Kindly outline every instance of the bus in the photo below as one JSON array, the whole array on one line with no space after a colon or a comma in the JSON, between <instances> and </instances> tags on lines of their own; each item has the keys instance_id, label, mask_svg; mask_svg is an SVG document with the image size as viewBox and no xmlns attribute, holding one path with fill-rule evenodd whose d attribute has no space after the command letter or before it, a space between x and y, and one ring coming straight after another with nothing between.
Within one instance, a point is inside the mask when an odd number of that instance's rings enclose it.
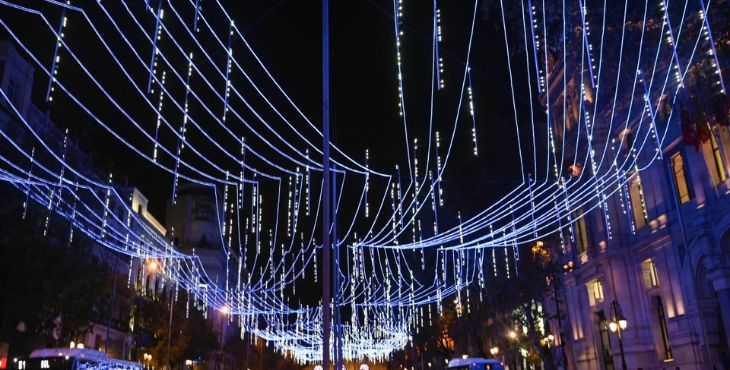
<instances>
[{"instance_id":1,"label":"bus","mask_svg":"<svg viewBox=\"0 0 730 370\"><path fill-rule=\"evenodd\" d=\"M134 362L114 359L109 358L106 353L91 349L75 348L45 348L33 351L27 359L14 359L12 365L12 370L143 370L142 364Z\"/></svg>"},{"instance_id":2,"label":"bus","mask_svg":"<svg viewBox=\"0 0 730 370\"><path fill-rule=\"evenodd\" d=\"M500 361L492 359L474 358L464 358L460 359L453 359L449 361L447 369L450 370L504 370L503 364Z\"/></svg>"}]
</instances>

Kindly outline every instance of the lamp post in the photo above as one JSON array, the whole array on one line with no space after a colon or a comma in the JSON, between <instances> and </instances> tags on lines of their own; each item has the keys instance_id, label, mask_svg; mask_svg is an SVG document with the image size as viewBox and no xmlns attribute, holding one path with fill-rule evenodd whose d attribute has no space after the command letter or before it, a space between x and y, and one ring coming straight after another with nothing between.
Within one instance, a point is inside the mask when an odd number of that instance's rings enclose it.
<instances>
[{"instance_id":1,"label":"lamp post","mask_svg":"<svg viewBox=\"0 0 730 370\"><path fill-rule=\"evenodd\" d=\"M171 370L170 355L171 347L172 325L173 316L174 298L173 288L170 284L169 291L169 311L168 332L167 345L166 360L167 370Z\"/></svg>"},{"instance_id":2,"label":"lamp post","mask_svg":"<svg viewBox=\"0 0 730 370\"><path fill-rule=\"evenodd\" d=\"M225 357L225 341L227 337L226 329L227 329L228 316L231 311L227 305L223 305L220 310L222 320L221 323L220 349L220 356L219 360L216 365L216 369L225 369L224 363ZM263 353L263 346L262 351Z\"/></svg>"},{"instance_id":3,"label":"lamp post","mask_svg":"<svg viewBox=\"0 0 730 370\"><path fill-rule=\"evenodd\" d=\"M168 331L167 340L166 359L166 363L167 370L171 369L170 357L171 347L172 324L174 300L172 284L169 288L169 312ZM162 267L158 261L153 259L147 263L147 267L150 273L162 272Z\"/></svg>"},{"instance_id":4,"label":"lamp post","mask_svg":"<svg viewBox=\"0 0 730 370\"><path fill-rule=\"evenodd\" d=\"M516 369L518 361L519 354L518 336L518 332L514 330L510 330L507 334L509 341L509 349L505 352L506 360L509 364L510 369ZM518 355L515 355L516 352Z\"/></svg>"},{"instance_id":5,"label":"lamp post","mask_svg":"<svg viewBox=\"0 0 730 370\"><path fill-rule=\"evenodd\" d=\"M611 305L611 319L608 324L609 330L612 332L617 334L622 364L622 369L627 370L627 365L625 359L623 344L623 333L627 326L627 320L623 315L618 301L614 300Z\"/></svg>"},{"instance_id":6,"label":"lamp post","mask_svg":"<svg viewBox=\"0 0 730 370\"><path fill-rule=\"evenodd\" d=\"M143 287L145 283L144 279L145 277L143 273L141 279L137 288L137 314L135 318L135 324L133 329L134 333L134 345L132 349L132 359L137 361L139 352L139 343L141 332L142 319L141 318L142 315ZM154 259L150 259L149 261L145 262L143 267L140 268L147 269L149 273L155 272L159 267L158 261Z\"/></svg>"}]
</instances>

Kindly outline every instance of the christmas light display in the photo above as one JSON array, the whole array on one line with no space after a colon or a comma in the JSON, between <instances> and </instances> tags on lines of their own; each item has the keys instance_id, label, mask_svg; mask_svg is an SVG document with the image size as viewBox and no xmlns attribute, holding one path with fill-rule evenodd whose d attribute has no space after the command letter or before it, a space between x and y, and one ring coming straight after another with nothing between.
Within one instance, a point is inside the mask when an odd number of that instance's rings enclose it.
<instances>
[{"instance_id":1,"label":"christmas light display","mask_svg":"<svg viewBox=\"0 0 730 370\"><path fill-rule=\"evenodd\" d=\"M663 156L675 110L663 117L664 105L686 100L685 85L689 71L704 61L711 67L713 94L727 94L707 12L711 4L664 1L634 5L586 0L573 4L550 0L520 0L518 17L508 19L502 0L499 9L510 84L521 183L471 216L444 207L448 189L443 185L460 145L483 161L477 142L478 117L471 57L473 43L479 4L474 0L464 60L456 102L438 97L445 92L442 15L435 0L426 6L433 19L427 137L408 136L417 120L408 120L403 0L392 0L399 120L403 127L407 175L401 176L402 160L394 158L386 171L377 171L370 148L356 160L333 143L334 207L338 226L326 225L343 257L334 268L339 280L330 308L350 313L340 332L343 358L381 360L408 343L412 335L442 312L444 302L453 302L459 315L471 312L473 302L489 292L485 276L518 276L519 247L558 234L564 253L577 241L573 225L591 210L602 213L607 240L626 216L632 232L637 226L631 214L649 218L640 173ZM316 362L322 357L322 307L298 302L307 284L318 281L322 202L321 130L302 111L261 60L219 0L164 1L72 4L48 0L35 8L22 2L0 0L0 5L13 17L26 18L45 26L32 30L54 42L51 51L30 43L34 36L0 16L0 26L46 82L46 103L63 101L132 153L172 179L170 200L177 205L186 183L211 191L218 240L225 263L221 278L210 277L197 250L185 253L173 243L175 230L164 236L132 208L130 196L117 187L113 173L89 175L70 154L79 151L69 130L59 131L56 138L33 123L5 91L0 91L1 180L13 185L24 197L22 218L32 202L45 209L44 234L56 219L69 223L69 242L80 232L95 243L130 257L128 284L133 282L132 265L154 260L165 283L190 292L186 307L221 314L244 333L251 333L298 362ZM468 111L469 142L460 142L456 134L463 112ZM93 40L81 43L64 36L68 22ZM517 104L517 80L528 82L528 108ZM526 70L513 69L512 48L521 43ZM435 126L435 105L454 115L452 120ZM609 37L607 24L621 24L620 38ZM545 154L538 153L537 137L544 132ZM512 24L518 24L519 40L509 38ZM100 74L113 73L119 80L113 85ZM630 184L636 184L638 202L631 199ZM75 87L79 80L88 85L86 91ZM62 53L65 73L58 73ZM39 56L53 54L51 64ZM107 62L102 70L94 57ZM94 59L83 53L93 47ZM648 29L649 18L660 21ZM469 287L479 287L477 298Z\"/></svg>"}]
</instances>

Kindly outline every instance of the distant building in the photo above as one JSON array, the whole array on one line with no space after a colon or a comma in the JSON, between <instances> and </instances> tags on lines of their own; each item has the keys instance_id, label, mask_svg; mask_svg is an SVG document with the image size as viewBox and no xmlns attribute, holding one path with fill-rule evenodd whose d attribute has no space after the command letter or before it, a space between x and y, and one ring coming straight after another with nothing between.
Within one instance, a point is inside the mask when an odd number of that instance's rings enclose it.
<instances>
[{"instance_id":1,"label":"distant building","mask_svg":"<svg viewBox=\"0 0 730 370\"><path fill-rule=\"evenodd\" d=\"M178 186L175 201L169 200L167 205L166 220L168 235L172 240L174 245L182 252L195 255L200 261L205 273L217 286L225 286L226 279L232 279L228 282L233 282L233 276L226 276L226 269L227 257L223 247L221 228L223 221L221 203L212 187L189 183L182 183ZM235 365L235 357L223 350L231 337L237 335L239 331L234 323L228 323L223 315L215 309L209 308L205 314L217 336L222 348L210 354L211 367L217 369L232 369Z\"/></svg>"},{"instance_id":2,"label":"distant building","mask_svg":"<svg viewBox=\"0 0 730 370\"><path fill-rule=\"evenodd\" d=\"M166 218L166 224L169 236L177 248L186 253L194 254L200 259L205 272L213 282L225 282L225 270L226 258L221 237L221 227L222 219L215 193L211 187L189 183L183 183L178 187L176 201L169 200L167 205Z\"/></svg>"}]
</instances>

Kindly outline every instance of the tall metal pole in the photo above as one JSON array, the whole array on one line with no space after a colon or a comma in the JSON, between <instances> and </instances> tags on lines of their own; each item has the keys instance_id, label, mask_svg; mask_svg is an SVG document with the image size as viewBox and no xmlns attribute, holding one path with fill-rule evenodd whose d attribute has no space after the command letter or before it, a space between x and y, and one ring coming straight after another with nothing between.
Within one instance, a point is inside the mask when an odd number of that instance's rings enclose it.
<instances>
[{"instance_id":1,"label":"tall metal pole","mask_svg":"<svg viewBox=\"0 0 730 370\"><path fill-rule=\"evenodd\" d=\"M329 0L322 0L322 7L322 60L323 118L323 188L322 246L323 255L322 268L322 311L323 317L322 340L322 362L324 370L330 370L330 332L331 328L330 291L330 251L331 247L329 230L331 205L330 178L330 145L329 141L330 121L330 59Z\"/></svg>"},{"instance_id":2,"label":"tall metal pole","mask_svg":"<svg viewBox=\"0 0 730 370\"><path fill-rule=\"evenodd\" d=\"M108 354L109 345L110 339L110 331L116 298L117 280L117 272L119 257L114 253L112 253L113 258L115 258L115 261L113 273L113 284L110 301L109 315L107 324L106 333L106 337L104 347L104 352Z\"/></svg>"},{"instance_id":3,"label":"tall metal pole","mask_svg":"<svg viewBox=\"0 0 730 370\"><path fill-rule=\"evenodd\" d=\"M172 325L173 313L174 301L173 290L172 285L170 285L169 294L169 315L168 330L167 347L166 360L167 370L171 369L170 357L171 345Z\"/></svg>"},{"instance_id":4,"label":"tall metal pole","mask_svg":"<svg viewBox=\"0 0 730 370\"><path fill-rule=\"evenodd\" d=\"M619 323L623 316L620 306L617 300L614 300L611 304L612 317L612 321L616 324L616 331L618 338L619 347L621 359L622 370L627 370L627 365L625 360L625 356L623 344L623 330Z\"/></svg>"},{"instance_id":5,"label":"tall metal pole","mask_svg":"<svg viewBox=\"0 0 730 370\"><path fill-rule=\"evenodd\" d=\"M336 172L332 171L332 178L331 188L332 198L332 238L334 258L333 291L332 289L334 318L334 328L333 332L334 336L334 362L336 370L341 370L343 366L342 335L342 329L341 314L339 304L340 270L340 252L337 229L337 216L336 212L337 208L337 185ZM336 163L333 168L336 170Z\"/></svg>"},{"instance_id":6,"label":"tall metal pole","mask_svg":"<svg viewBox=\"0 0 730 370\"><path fill-rule=\"evenodd\" d=\"M624 350L623 343L623 335L622 330L619 326L618 331L618 337L620 352L622 364L621 363L622 369L623 370L627 370L627 365L626 363Z\"/></svg>"}]
</instances>

